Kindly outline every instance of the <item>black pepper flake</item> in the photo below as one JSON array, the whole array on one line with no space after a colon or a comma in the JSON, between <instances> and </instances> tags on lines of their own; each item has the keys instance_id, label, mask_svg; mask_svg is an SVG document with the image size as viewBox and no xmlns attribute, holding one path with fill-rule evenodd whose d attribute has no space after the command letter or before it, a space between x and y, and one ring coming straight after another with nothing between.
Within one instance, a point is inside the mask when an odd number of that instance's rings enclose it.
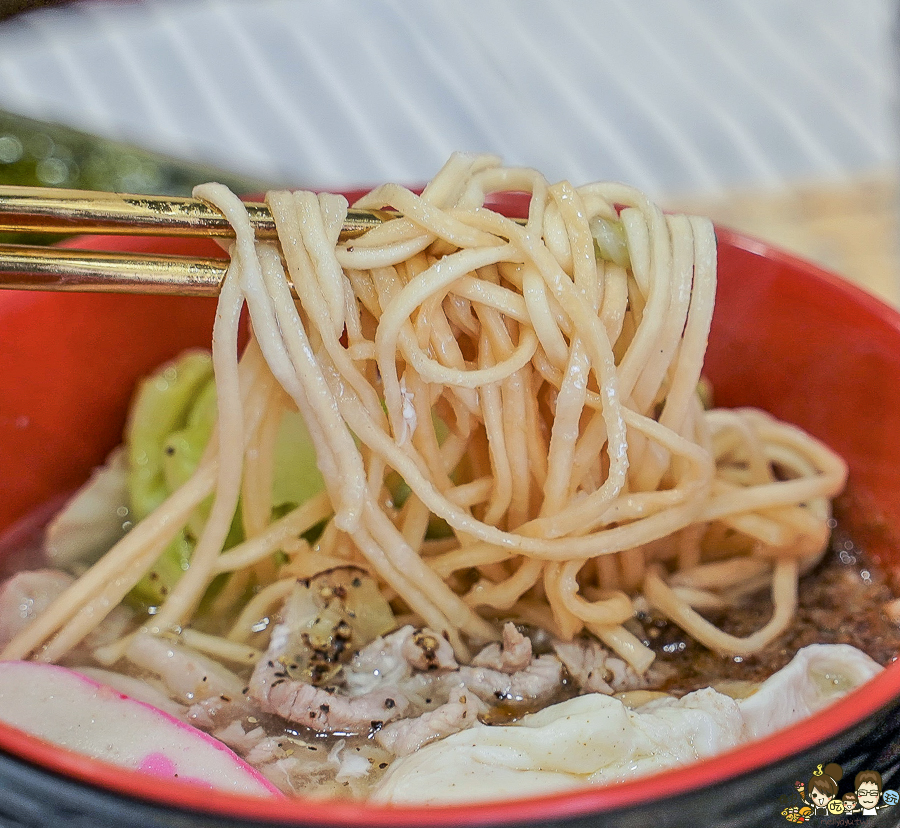
<instances>
[{"instance_id":1,"label":"black pepper flake","mask_svg":"<svg viewBox=\"0 0 900 828\"><path fill-rule=\"evenodd\" d=\"M326 714L330 712L330 706L327 704L322 703L324 704L320 704L319 709L323 714Z\"/></svg>"},{"instance_id":2,"label":"black pepper flake","mask_svg":"<svg viewBox=\"0 0 900 828\"><path fill-rule=\"evenodd\" d=\"M281 678L278 679L271 683L270 688L274 688L283 683L285 683L285 679Z\"/></svg>"},{"instance_id":3,"label":"black pepper flake","mask_svg":"<svg viewBox=\"0 0 900 828\"><path fill-rule=\"evenodd\" d=\"M247 686L242 689L242 695L244 695L248 694L249 690L249 687Z\"/></svg>"},{"instance_id":4,"label":"black pepper flake","mask_svg":"<svg viewBox=\"0 0 900 828\"><path fill-rule=\"evenodd\" d=\"M381 769L385 769L388 765L388 763L386 762L381 762L378 767Z\"/></svg>"},{"instance_id":5,"label":"black pepper flake","mask_svg":"<svg viewBox=\"0 0 900 828\"><path fill-rule=\"evenodd\" d=\"M165 454L169 456L171 456L175 454L175 450L174 446L168 445L165 448Z\"/></svg>"},{"instance_id":6,"label":"black pepper flake","mask_svg":"<svg viewBox=\"0 0 900 828\"><path fill-rule=\"evenodd\" d=\"M384 704L387 709L393 709L396 705L395 699L390 698L386 698Z\"/></svg>"},{"instance_id":7,"label":"black pepper flake","mask_svg":"<svg viewBox=\"0 0 900 828\"><path fill-rule=\"evenodd\" d=\"M309 745L308 744L307 749L311 751L316 751L318 748L315 746Z\"/></svg>"},{"instance_id":8,"label":"black pepper flake","mask_svg":"<svg viewBox=\"0 0 900 828\"><path fill-rule=\"evenodd\" d=\"M231 698L223 694L224 695L220 695L220 699L225 702L231 702L232 700Z\"/></svg>"}]
</instances>

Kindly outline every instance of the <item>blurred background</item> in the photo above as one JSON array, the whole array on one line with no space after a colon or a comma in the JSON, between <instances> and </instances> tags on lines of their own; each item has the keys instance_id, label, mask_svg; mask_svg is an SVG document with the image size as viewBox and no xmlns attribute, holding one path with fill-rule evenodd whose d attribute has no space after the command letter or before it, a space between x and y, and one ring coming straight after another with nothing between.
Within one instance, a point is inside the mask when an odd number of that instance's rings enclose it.
<instances>
[{"instance_id":1,"label":"blurred background","mask_svg":"<svg viewBox=\"0 0 900 828\"><path fill-rule=\"evenodd\" d=\"M247 193L272 185L353 188L388 180L424 183L455 149L495 152L511 163L538 167L552 179L625 181L649 192L666 207L692 209L816 260L894 302L898 299L896 151L899 119L895 96L897 22L893 0L299 0L108 0L31 3L0 0L0 181L140 192L186 193L195 182L217 178Z\"/></svg>"}]
</instances>

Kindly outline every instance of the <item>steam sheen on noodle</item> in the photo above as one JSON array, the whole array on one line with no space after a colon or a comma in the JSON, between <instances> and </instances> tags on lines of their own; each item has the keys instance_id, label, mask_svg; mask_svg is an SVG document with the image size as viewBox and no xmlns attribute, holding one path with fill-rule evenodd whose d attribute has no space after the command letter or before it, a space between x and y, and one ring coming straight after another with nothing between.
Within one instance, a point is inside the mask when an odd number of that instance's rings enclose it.
<instances>
[{"instance_id":1,"label":"steam sheen on noodle","mask_svg":"<svg viewBox=\"0 0 900 828\"><path fill-rule=\"evenodd\" d=\"M202 502L214 497L188 569L146 625L152 632L192 634L191 644L224 658L245 658L254 623L282 601L298 578L351 562L369 571L399 611L446 635L461 661L472 647L499 638L499 618L523 619L567 640L587 629L640 672L648 668L654 655L626 626L644 601L703 644L721 653L744 655L761 649L789 625L796 609L798 577L818 560L826 545L831 498L843 488L845 463L812 437L757 410L705 410L698 388L714 303L716 255L714 231L706 219L664 214L641 193L619 184L551 185L536 171L503 167L493 156L454 155L420 196L396 185L381 186L356 203L361 208L393 207L401 215L353 240L338 242L348 203L338 195L272 191L266 198L278 228L279 245L256 241L241 200L218 184L203 185L195 193L225 213L236 233L214 327L213 354L219 414L213 437L195 474L8 644L1 657L57 661L85 638L140 580ZM271 479L276 433L284 411L300 409L314 443L326 490L277 520L272 518ZM766 625L744 639L728 635L699 614L768 584L775 609ZM231 574L214 606L223 608L252 582L260 586L223 637L190 631L191 620L214 577ZM531 194L524 225L484 207L486 196L507 190ZM223 553L226 534L239 507L247 539ZM253 334L239 359L238 321L246 303ZM94 652L101 661L114 662L128 646L127 638ZM299 536L328 521L314 548ZM397 498L399 479L409 495Z\"/></svg>"}]
</instances>

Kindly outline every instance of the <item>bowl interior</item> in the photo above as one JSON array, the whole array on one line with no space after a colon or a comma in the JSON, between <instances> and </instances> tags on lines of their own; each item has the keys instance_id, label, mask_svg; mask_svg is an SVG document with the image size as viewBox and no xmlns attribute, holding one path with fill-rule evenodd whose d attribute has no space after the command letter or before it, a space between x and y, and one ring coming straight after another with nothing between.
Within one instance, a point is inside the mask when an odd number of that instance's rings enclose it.
<instances>
[{"instance_id":1,"label":"bowl interior","mask_svg":"<svg viewBox=\"0 0 900 828\"><path fill-rule=\"evenodd\" d=\"M719 230L719 289L705 372L713 383L717 405L757 405L808 430L842 454L850 464L850 483L842 506L849 530L896 577L900 569L896 541L900 532L900 316L878 300L813 266L747 238ZM137 378L187 347L208 345L216 306L213 300L80 294L8 293L0 296L0 515L0 534L44 504L79 485L120 439L131 391ZM900 666L892 666L862 692L804 723L719 759L660 774L653 788L656 796L715 781L773 762L861 720L900 691ZM215 802L184 784L162 790L148 779L67 754L0 725L0 747L95 784L190 807L282 818L296 813L295 805L223 797ZM647 796L648 787L639 782L527 801L514 807L486 805L428 810L429 822L465 822L525 819L627 805ZM382 810L369 806L304 804L309 818L357 824L417 822L426 813L418 809ZM104 240L107 248L215 255L219 249L207 242L117 238Z\"/></svg>"}]
</instances>

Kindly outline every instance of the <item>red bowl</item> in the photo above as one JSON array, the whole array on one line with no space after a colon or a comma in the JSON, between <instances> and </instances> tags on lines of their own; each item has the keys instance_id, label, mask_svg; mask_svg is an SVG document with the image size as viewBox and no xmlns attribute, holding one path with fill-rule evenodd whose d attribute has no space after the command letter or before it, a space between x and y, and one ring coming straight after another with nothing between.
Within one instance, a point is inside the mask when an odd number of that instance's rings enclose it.
<instances>
[{"instance_id":1,"label":"red bowl","mask_svg":"<svg viewBox=\"0 0 900 828\"><path fill-rule=\"evenodd\" d=\"M896 712L900 705L900 664L892 664L878 677L831 708L777 734L715 758L626 783L516 801L447 807L388 807L359 803L261 800L208 793L183 783L163 786L154 778L118 769L57 748L0 724L0 813L35 824L60 824L61 814L86 816L92 826L300 824L305 825L481 825L518 824L747 826L781 824L783 803L797 804L793 781L807 778L816 764L834 761L843 766L845 778L864 768L881 770L886 788L897 787L898 764ZM847 458L851 475L845 502L849 532L896 577L900 574L897 539L900 525L900 314L870 295L811 264L734 233L719 230L719 291L706 366L719 405L757 405L810 431ZM85 294L7 293L0 298L0 530L8 529L53 498L75 487L120 439L133 382L185 347L208 344L215 307L213 300ZM212 254L219 249L204 241L104 239L108 248Z\"/></svg>"}]
</instances>

